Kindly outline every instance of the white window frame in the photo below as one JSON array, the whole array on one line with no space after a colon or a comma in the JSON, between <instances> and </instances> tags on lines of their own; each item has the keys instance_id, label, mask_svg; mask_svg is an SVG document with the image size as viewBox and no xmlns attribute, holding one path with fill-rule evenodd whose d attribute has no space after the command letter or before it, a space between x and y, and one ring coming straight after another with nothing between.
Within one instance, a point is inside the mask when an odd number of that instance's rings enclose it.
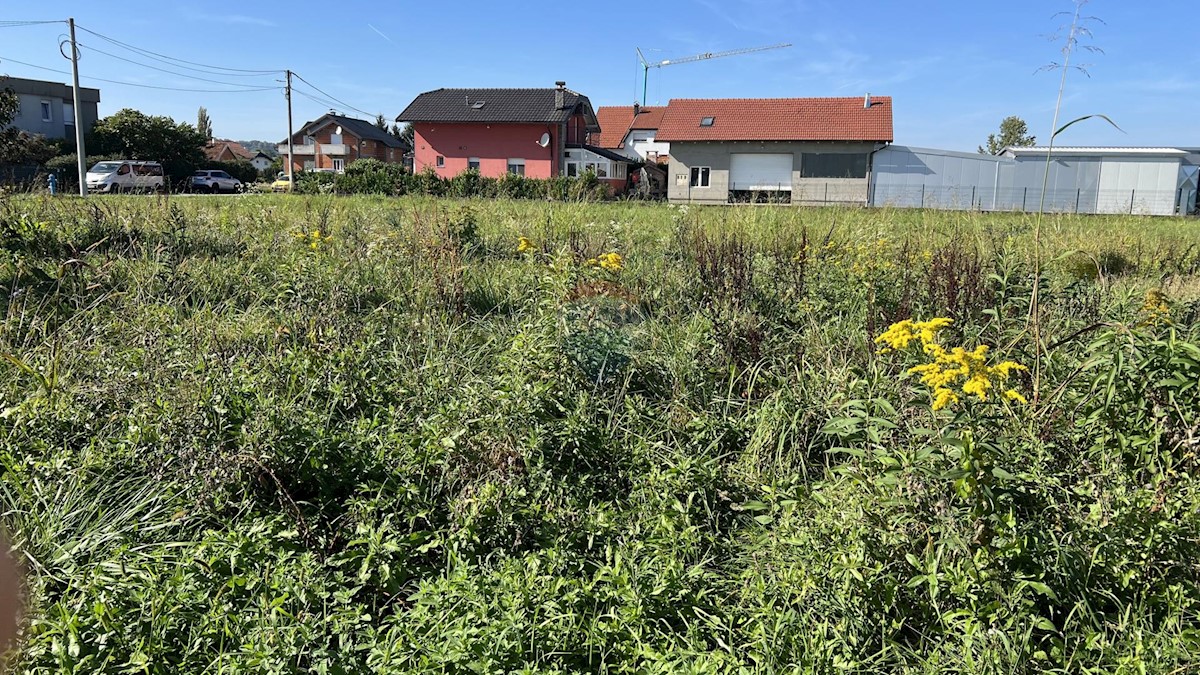
<instances>
[{"instance_id":1,"label":"white window frame","mask_svg":"<svg viewBox=\"0 0 1200 675\"><path fill-rule=\"evenodd\" d=\"M566 165L566 176L571 177L578 177L580 174L579 165L579 161L568 161Z\"/></svg>"},{"instance_id":2,"label":"white window frame","mask_svg":"<svg viewBox=\"0 0 1200 675\"><path fill-rule=\"evenodd\" d=\"M711 166L695 166L690 168L689 183L689 187L698 189L711 187Z\"/></svg>"},{"instance_id":3,"label":"white window frame","mask_svg":"<svg viewBox=\"0 0 1200 675\"><path fill-rule=\"evenodd\" d=\"M481 159L478 157L468 157L468 170L475 169L473 170L480 171L481 169Z\"/></svg>"},{"instance_id":4,"label":"white window frame","mask_svg":"<svg viewBox=\"0 0 1200 675\"><path fill-rule=\"evenodd\" d=\"M509 158L507 161L507 173L525 176L526 166L524 158Z\"/></svg>"},{"instance_id":5,"label":"white window frame","mask_svg":"<svg viewBox=\"0 0 1200 675\"><path fill-rule=\"evenodd\" d=\"M597 178L610 178L612 171L610 163L606 161L597 161L595 167L596 167L595 171Z\"/></svg>"},{"instance_id":6,"label":"white window frame","mask_svg":"<svg viewBox=\"0 0 1200 675\"><path fill-rule=\"evenodd\" d=\"M345 169L345 162L344 158L332 158L332 167L334 171L339 173L343 173Z\"/></svg>"},{"instance_id":7,"label":"white window frame","mask_svg":"<svg viewBox=\"0 0 1200 675\"><path fill-rule=\"evenodd\" d=\"M436 168L445 168L445 157L441 155L437 155L435 159L435 164Z\"/></svg>"},{"instance_id":8,"label":"white window frame","mask_svg":"<svg viewBox=\"0 0 1200 675\"><path fill-rule=\"evenodd\" d=\"M307 172L315 170L315 160L305 160L303 163L303 170Z\"/></svg>"},{"instance_id":9,"label":"white window frame","mask_svg":"<svg viewBox=\"0 0 1200 675\"><path fill-rule=\"evenodd\" d=\"M52 101L47 99L43 99L40 101L41 107L41 118L43 122L53 122L53 108Z\"/></svg>"}]
</instances>

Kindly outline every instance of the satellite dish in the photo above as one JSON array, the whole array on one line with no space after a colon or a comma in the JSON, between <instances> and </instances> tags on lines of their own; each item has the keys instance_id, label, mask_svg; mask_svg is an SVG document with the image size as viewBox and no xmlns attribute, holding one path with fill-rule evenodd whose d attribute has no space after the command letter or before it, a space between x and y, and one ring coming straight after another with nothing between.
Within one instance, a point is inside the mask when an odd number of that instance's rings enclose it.
<instances>
[{"instance_id":1,"label":"satellite dish","mask_svg":"<svg viewBox=\"0 0 1200 675\"><path fill-rule=\"evenodd\" d=\"M544 148L548 147L551 141L551 137L549 133L543 133L539 140L537 142L538 145Z\"/></svg>"},{"instance_id":2,"label":"satellite dish","mask_svg":"<svg viewBox=\"0 0 1200 675\"><path fill-rule=\"evenodd\" d=\"M340 135L342 134L342 128L340 125L336 127L335 134Z\"/></svg>"}]
</instances>

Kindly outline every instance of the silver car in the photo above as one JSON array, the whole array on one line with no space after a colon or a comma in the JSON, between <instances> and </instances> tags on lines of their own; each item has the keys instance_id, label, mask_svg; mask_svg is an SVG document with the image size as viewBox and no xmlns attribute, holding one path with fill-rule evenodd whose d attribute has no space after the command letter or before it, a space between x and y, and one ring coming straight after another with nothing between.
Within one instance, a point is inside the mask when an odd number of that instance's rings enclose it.
<instances>
[{"instance_id":1,"label":"silver car","mask_svg":"<svg viewBox=\"0 0 1200 675\"><path fill-rule=\"evenodd\" d=\"M201 170L195 172L191 178L191 186L193 191L208 191L214 193L218 193L222 191L239 192L243 190L243 185L241 181L233 177L223 170Z\"/></svg>"}]
</instances>

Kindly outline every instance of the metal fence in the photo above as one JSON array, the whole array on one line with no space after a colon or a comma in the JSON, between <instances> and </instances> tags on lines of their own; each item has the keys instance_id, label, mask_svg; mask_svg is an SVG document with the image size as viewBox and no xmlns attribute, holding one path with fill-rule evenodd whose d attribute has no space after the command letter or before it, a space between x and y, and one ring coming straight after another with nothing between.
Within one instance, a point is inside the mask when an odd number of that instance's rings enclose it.
<instances>
[{"instance_id":1,"label":"metal fence","mask_svg":"<svg viewBox=\"0 0 1200 675\"><path fill-rule=\"evenodd\" d=\"M1196 212L1196 191L1181 189L1172 191L1146 190L1049 189L1043 197L1041 187L1008 188L994 189L975 186L888 186L874 185L870 198L870 205L906 208L932 208L936 209L1035 212L1040 208L1047 212L1093 214L1188 215Z\"/></svg>"}]
</instances>

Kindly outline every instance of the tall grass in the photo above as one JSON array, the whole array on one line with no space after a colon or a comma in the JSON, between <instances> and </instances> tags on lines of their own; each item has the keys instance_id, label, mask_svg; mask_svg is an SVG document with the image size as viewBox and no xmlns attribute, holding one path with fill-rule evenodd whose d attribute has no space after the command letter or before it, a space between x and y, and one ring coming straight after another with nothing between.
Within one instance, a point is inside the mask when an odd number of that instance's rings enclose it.
<instances>
[{"instance_id":1,"label":"tall grass","mask_svg":"<svg viewBox=\"0 0 1200 675\"><path fill-rule=\"evenodd\" d=\"M3 321L0 325L0 520L27 572L30 611L14 664L19 672L1187 672L1200 648L1197 492L1200 258L1190 220L1046 215L1040 234L1045 263L1035 274L1033 221L1023 215L839 209L729 208L358 197L247 196L243 198L8 199L1 202ZM1032 367L1039 354L1021 338L1032 293L1041 294L1042 399L1036 408L991 397L932 410L930 391L907 371L929 357L917 348L881 353L875 337L902 319L953 318L938 339ZM588 262L619 252L622 270ZM1033 382L1019 372L1008 385L1028 394Z\"/></svg>"}]
</instances>

